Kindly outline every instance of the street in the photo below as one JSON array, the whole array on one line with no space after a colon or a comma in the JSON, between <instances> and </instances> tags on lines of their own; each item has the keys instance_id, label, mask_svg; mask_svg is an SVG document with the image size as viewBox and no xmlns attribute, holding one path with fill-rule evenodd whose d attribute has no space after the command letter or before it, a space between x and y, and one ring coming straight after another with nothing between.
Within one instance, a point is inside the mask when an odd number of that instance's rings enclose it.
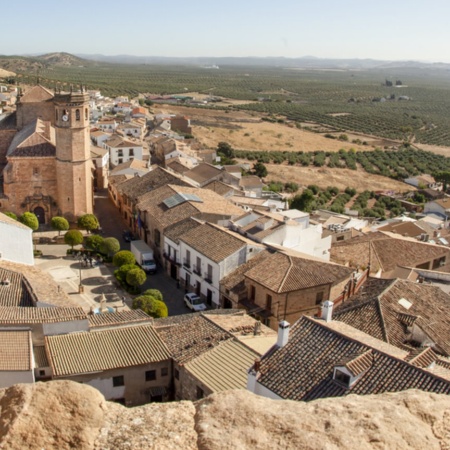
<instances>
[{"instance_id":1,"label":"street","mask_svg":"<svg viewBox=\"0 0 450 450\"><path fill-rule=\"evenodd\" d=\"M94 213L100 222L103 232L103 237L114 237L118 239L123 250L130 250L130 244L125 241L122 236L123 231L128 229L127 225L114 205L108 197L107 189L97 191L95 195ZM141 287L141 291L148 289L158 289L162 294L170 315L176 315L188 313L190 311L185 305L183 301L184 290L176 288L176 281L163 272L163 268L159 266L157 274L148 274L146 282Z\"/></svg>"}]
</instances>

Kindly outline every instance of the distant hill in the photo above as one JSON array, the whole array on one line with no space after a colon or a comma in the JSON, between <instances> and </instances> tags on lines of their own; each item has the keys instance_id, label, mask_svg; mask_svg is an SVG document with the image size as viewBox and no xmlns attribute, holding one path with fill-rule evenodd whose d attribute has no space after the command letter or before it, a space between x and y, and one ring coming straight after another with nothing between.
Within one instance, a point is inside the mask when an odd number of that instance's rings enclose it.
<instances>
[{"instance_id":1,"label":"distant hill","mask_svg":"<svg viewBox=\"0 0 450 450\"><path fill-rule=\"evenodd\" d=\"M316 69L361 70L393 68L429 68L450 70L450 64L440 63L426 63L415 61L391 61L368 59L330 59L318 58L310 55L297 58L273 57L175 57L120 55L110 56L98 54L81 54L75 55L63 52L57 52L40 55L26 56L0 56L0 68L14 72L37 72L41 69L56 66L73 67L90 66L100 64L107 64L150 65L154 64L161 65L188 65L206 67L214 65L219 66L232 66L281 67L286 68L312 70Z\"/></svg>"},{"instance_id":2,"label":"distant hill","mask_svg":"<svg viewBox=\"0 0 450 450\"><path fill-rule=\"evenodd\" d=\"M76 67L96 64L91 61L80 59L82 58L67 53L61 52L59 53L52 53L36 56L21 56L17 55L10 56L0 55L0 68L11 72L20 73L37 73L41 69L56 66Z\"/></svg>"}]
</instances>

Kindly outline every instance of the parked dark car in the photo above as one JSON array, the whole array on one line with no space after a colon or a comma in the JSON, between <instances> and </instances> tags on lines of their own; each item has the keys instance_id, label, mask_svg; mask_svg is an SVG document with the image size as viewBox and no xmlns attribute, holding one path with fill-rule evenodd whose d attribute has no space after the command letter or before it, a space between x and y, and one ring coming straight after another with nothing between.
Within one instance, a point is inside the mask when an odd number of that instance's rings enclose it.
<instances>
[{"instance_id":1,"label":"parked dark car","mask_svg":"<svg viewBox=\"0 0 450 450\"><path fill-rule=\"evenodd\" d=\"M127 242L130 242L135 239L134 238L133 234L129 231L128 230L124 230L122 234L123 239Z\"/></svg>"}]
</instances>

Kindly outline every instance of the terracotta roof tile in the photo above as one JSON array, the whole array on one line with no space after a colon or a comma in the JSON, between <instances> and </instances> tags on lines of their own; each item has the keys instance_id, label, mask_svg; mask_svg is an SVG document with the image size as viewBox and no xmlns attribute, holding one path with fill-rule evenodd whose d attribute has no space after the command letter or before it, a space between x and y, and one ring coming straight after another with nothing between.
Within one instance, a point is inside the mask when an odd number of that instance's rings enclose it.
<instances>
[{"instance_id":1,"label":"terracotta roof tile","mask_svg":"<svg viewBox=\"0 0 450 450\"><path fill-rule=\"evenodd\" d=\"M90 332L74 333L45 337L45 342L48 358L55 378L68 376L147 364L170 359L170 353L152 326L148 325L142 325Z\"/></svg>"},{"instance_id":2,"label":"terracotta roof tile","mask_svg":"<svg viewBox=\"0 0 450 450\"><path fill-rule=\"evenodd\" d=\"M155 321L155 327L162 340L165 342L171 353L173 358L180 364L184 364L196 357L216 346L224 340L231 339L231 335L205 318L201 315L189 315L181 321L172 325L166 325L162 322Z\"/></svg>"},{"instance_id":3,"label":"terracotta roof tile","mask_svg":"<svg viewBox=\"0 0 450 450\"><path fill-rule=\"evenodd\" d=\"M7 324L22 324L45 323L53 323L80 320L87 320L87 315L81 307L60 308L54 307L0 307L0 323Z\"/></svg>"},{"instance_id":4,"label":"terracotta roof tile","mask_svg":"<svg viewBox=\"0 0 450 450\"><path fill-rule=\"evenodd\" d=\"M31 331L12 331L0 330L0 371L29 371L33 369L32 362L32 356Z\"/></svg>"},{"instance_id":5,"label":"terracotta roof tile","mask_svg":"<svg viewBox=\"0 0 450 450\"><path fill-rule=\"evenodd\" d=\"M231 234L230 232L219 228L209 223L206 223L192 229L182 236L181 235L180 240L187 244L198 252L214 262L220 262L243 248L247 246L247 241Z\"/></svg>"},{"instance_id":6,"label":"terracotta roof tile","mask_svg":"<svg viewBox=\"0 0 450 450\"><path fill-rule=\"evenodd\" d=\"M410 341L410 333L407 327L414 325L420 328L436 345L436 350L450 357L450 296L435 286L403 280L389 280L369 279L363 287L362 292L336 307L333 318L346 323L380 339L402 348L410 348L415 344ZM405 299L407 303L399 300ZM404 307L410 304L408 309Z\"/></svg>"},{"instance_id":7,"label":"terracotta roof tile","mask_svg":"<svg viewBox=\"0 0 450 450\"><path fill-rule=\"evenodd\" d=\"M278 252L270 256L255 267L249 270L245 275L248 278L255 281L273 291L279 293L305 289L317 286L338 283L348 278L354 270L347 267L336 264L300 257L291 256Z\"/></svg>"},{"instance_id":8,"label":"terracotta roof tile","mask_svg":"<svg viewBox=\"0 0 450 450\"><path fill-rule=\"evenodd\" d=\"M181 237L193 229L198 227L202 225L202 223L192 218L189 218L182 221L176 223L166 228L164 235L169 239L178 244Z\"/></svg>"},{"instance_id":9,"label":"terracotta roof tile","mask_svg":"<svg viewBox=\"0 0 450 450\"><path fill-rule=\"evenodd\" d=\"M281 348L277 348L261 359L258 382L277 395L285 399L309 401L320 398L344 396L349 394L366 395L387 392L394 392L409 389L419 389L430 392L450 394L450 382L440 377L431 374L426 371L390 354L386 347L382 350L375 346L359 341L355 335L346 336L348 330L335 321L328 323L303 316L291 327L288 344ZM356 362L355 355L361 355L362 360L354 370L360 375L349 388L333 380L333 369L346 360ZM408 354L404 352L403 359Z\"/></svg>"},{"instance_id":10,"label":"terracotta roof tile","mask_svg":"<svg viewBox=\"0 0 450 450\"><path fill-rule=\"evenodd\" d=\"M200 184L201 184L213 179L215 177L219 176L222 171L216 167L212 165L205 163L200 163L199 165L188 171L184 172L184 176Z\"/></svg>"},{"instance_id":11,"label":"terracotta roof tile","mask_svg":"<svg viewBox=\"0 0 450 450\"><path fill-rule=\"evenodd\" d=\"M153 318L149 316L143 311L138 309L139 310L134 310L122 311L100 314L93 314L88 316L89 324L89 328L98 328L114 326L120 325L124 325L139 324L144 322L153 323Z\"/></svg>"}]
</instances>

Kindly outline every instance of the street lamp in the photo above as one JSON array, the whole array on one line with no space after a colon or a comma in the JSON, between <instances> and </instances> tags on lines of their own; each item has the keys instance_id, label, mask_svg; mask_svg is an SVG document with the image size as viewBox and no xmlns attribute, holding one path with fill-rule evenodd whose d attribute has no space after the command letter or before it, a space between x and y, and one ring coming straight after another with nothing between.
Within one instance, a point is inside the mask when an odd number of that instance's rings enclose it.
<instances>
[{"instance_id":1,"label":"street lamp","mask_svg":"<svg viewBox=\"0 0 450 450\"><path fill-rule=\"evenodd\" d=\"M82 284L82 272L81 270L82 266L83 256L81 255L80 254L78 258L79 262L79 293L83 293L84 291L84 287Z\"/></svg>"}]
</instances>

